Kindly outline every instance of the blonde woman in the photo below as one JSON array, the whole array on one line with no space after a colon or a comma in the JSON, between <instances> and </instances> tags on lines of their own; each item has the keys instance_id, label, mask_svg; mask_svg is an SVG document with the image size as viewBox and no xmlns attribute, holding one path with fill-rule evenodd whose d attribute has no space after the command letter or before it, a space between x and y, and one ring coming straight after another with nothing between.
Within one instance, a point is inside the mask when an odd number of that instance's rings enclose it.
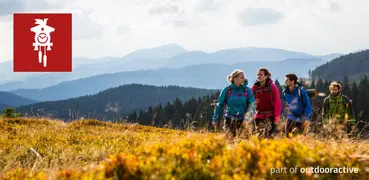
<instances>
[{"instance_id":1,"label":"blonde woman","mask_svg":"<svg viewBox=\"0 0 369 180\"><path fill-rule=\"evenodd\" d=\"M245 78L244 72L240 69L236 69L227 77L227 81L231 84L224 88L221 92L218 99L212 121L215 128L217 127L219 121L223 116L224 113L225 120L224 124L229 127L231 132L232 132L233 136L236 136L236 130L241 128L241 125L245 126L247 121L253 117L255 109L255 101L253 93L249 87L247 87L247 81Z\"/></svg>"}]
</instances>

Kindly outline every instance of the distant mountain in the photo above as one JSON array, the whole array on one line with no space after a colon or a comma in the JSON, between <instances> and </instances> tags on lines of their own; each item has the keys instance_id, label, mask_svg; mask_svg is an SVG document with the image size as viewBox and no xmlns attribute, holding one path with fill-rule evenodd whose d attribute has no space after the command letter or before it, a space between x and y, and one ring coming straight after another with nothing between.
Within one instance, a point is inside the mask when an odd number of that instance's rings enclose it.
<instances>
[{"instance_id":1,"label":"distant mountain","mask_svg":"<svg viewBox=\"0 0 369 180\"><path fill-rule=\"evenodd\" d=\"M77 74L80 73L84 74L83 77L87 77L88 72L90 76L102 74L128 71L147 70L153 70L161 68L179 68L194 65L213 63L231 64L255 61L279 61L292 58L305 59L315 58L315 56L302 53L289 51L280 49L264 48L241 48L229 49L211 53L206 53L202 51L187 51L180 46L173 44L169 44L153 48L138 50L123 57L111 60L107 60L103 63L82 65L75 69L73 73ZM78 75L76 76L80 77L82 76Z\"/></svg>"},{"instance_id":2,"label":"distant mountain","mask_svg":"<svg viewBox=\"0 0 369 180\"><path fill-rule=\"evenodd\" d=\"M132 52L123 57L108 57L95 59L83 58L77 58L73 59L73 72L51 73L13 73L13 61L8 61L3 63L0 69L0 73L4 80L0 82L0 90L5 91L9 91L17 89L25 89L42 88L57 84L64 81L68 81L92 76L102 74L113 72L129 71L130 70L141 69L142 64L146 65L142 69L154 69L159 68L160 63L156 62L156 59L165 59L187 51L183 48L174 44L167 44L159 47L143 49Z\"/></svg>"},{"instance_id":3,"label":"distant mountain","mask_svg":"<svg viewBox=\"0 0 369 180\"><path fill-rule=\"evenodd\" d=\"M330 61L343 55L343 54L342 54L335 53L326 55L320 56L317 57L327 61Z\"/></svg>"},{"instance_id":4,"label":"distant mountain","mask_svg":"<svg viewBox=\"0 0 369 180\"><path fill-rule=\"evenodd\" d=\"M175 101L178 97L182 101L186 101L191 98L196 98L209 95L218 91L216 90L210 90L172 86L159 87L139 84L129 84L107 89L96 94L58 101L42 102L25 106L18 107L16 111L23 113L27 113L31 115L35 114L38 112L42 112L46 114L52 113L59 118L67 120L72 118L69 111L79 113L75 115L80 117L87 116L100 119L105 118L122 117L135 110L147 109L149 107L160 103L164 104Z\"/></svg>"},{"instance_id":5,"label":"distant mountain","mask_svg":"<svg viewBox=\"0 0 369 180\"><path fill-rule=\"evenodd\" d=\"M212 54L222 60L230 60L235 63L247 62L254 61L281 61L287 59L303 59L316 58L312 55L308 54L299 52L295 52L281 49L271 48L264 48L251 47L247 48L238 48L221 50L214 53Z\"/></svg>"},{"instance_id":6,"label":"distant mountain","mask_svg":"<svg viewBox=\"0 0 369 180\"><path fill-rule=\"evenodd\" d=\"M12 107L6 104L0 103L0 114L1 112L1 111L7 108L8 108Z\"/></svg>"},{"instance_id":7,"label":"distant mountain","mask_svg":"<svg viewBox=\"0 0 369 180\"><path fill-rule=\"evenodd\" d=\"M138 83L160 86L169 85L174 85L210 89L220 89L227 85L226 78L233 70L239 68L245 70L247 76L251 83L256 80L256 70L261 67L267 67L271 70L273 79L278 79L284 82L284 75L287 73L295 73L299 76L307 77L309 69L313 69L319 65L323 64L326 61L319 59L290 59L285 61L273 62L248 62L231 65L221 64L207 64L188 66L189 67L174 69L164 68L157 70L146 70L127 72L113 73L95 76L61 83L60 84L40 89L20 89L12 91L11 92L18 95L42 101L59 100L94 94L105 89L125 84Z\"/></svg>"},{"instance_id":8,"label":"distant mountain","mask_svg":"<svg viewBox=\"0 0 369 180\"><path fill-rule=\"evenodd\" d=\"M14 107L14 108L18 106L32 104L32 103L36 103L37 101L26 98L13 94L14 93L4 92L0 91L0 110L1 110L8 107Z\"/></svg>"},{"instance_id":9,"label":"distant mountain","mask_svg":"<svg viewBox=\"0 0 369 180\"><path fill-rule=\"evenodd\" d=\"M25 79L26 78L34 75L38 73L26 73L28 72L17 73L13 72L13 61L12 61L8 60L10 61L0 62L0 76L1 76L0 80L0 84L6 83L7 82L19 80L20 81ZM0 90L4 90L6 89L1 89L0 87Z\"/></svg>"},{"instance_id":10,"label":"distant mountain","mask_svg":"<svg viewBox=\"0 0 369 180\"><path fill-rule=\"evenodd\" d=\"M27 76L27 74L22 74L22 78L13 78L12 81L2 84L0 82L0 90L7 91L18 89L28 89L43 88L54 85L64 81L69 81L102 74L119 72L143 70L155 70L161 68L180 68L193 65L206 64L212 63L229 64L229 65L239 63L255 61L279 61L292 58L303 59L309 59L314 58L314 56L303 53L289 51L285 50L269 48L238 48L222 50L212 53L207 53L200 51L187 51L182 47L175 44L168 44L162 46L138 50L121 57L109 57L91 60L86 58L78 58L73 60L73 73L36 73L31 76ZM14 73L10 72L4 73L11 77Z\"/></svg>"},{"instance_id":11,"label":"distant mountain","mask_svg":"<svg viewBox=\"0 0 369 180\"><path fill-rule=\"evenodd\" d=\"M178 54L180 54L186 52L186 49L178 45L174 44L167 44L165 45L164 45L152 48L148 48L135 51L124 56L125 58L130 60L133 59L145 58L156 59L161 59L170 58Z\"/></svg>"},{"instance_id":12,"label":"distant mountain","mask_svg":"<svg viewBox=\"0 0 369 180\"><path fill-rule=\"evenodd\" d=\"M266 48L235 48L233 49L228 49L215 52L210 54L200 51L192 51L180 54L171 58L167 60L167 63L162 67L169 68L178 68L193 65L205 64L212 63L229 64L229 65L238 63L251 62L280 61L288 59L308 59L315 58L314 56L303 53L289 51L280 49Z\"/></svg>"},{"instance_id":13,"label":"distant mountain","mask_svg":"<svg viewBox=\"0 0 369 180\"><path fill-rule=\"evenodd\" d=\"M321 65L312 71L312 76L315 77L320 77L324 79L330 80L334 80L338 81L343 80L345 76L352 79L358 79L363 75L369 75L369 50L365 50L357 52L341 56L331 61Z\"/></svg>"}]
</instances>

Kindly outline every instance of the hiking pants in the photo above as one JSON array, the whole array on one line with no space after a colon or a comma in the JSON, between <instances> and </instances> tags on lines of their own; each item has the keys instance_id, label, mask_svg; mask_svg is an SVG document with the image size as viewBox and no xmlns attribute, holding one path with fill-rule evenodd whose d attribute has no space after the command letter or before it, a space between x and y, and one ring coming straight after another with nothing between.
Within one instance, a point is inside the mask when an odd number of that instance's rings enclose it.
<instances>
[{"instance_id":1,"label":"hiking pants","mask_svg":"<svg viewBox=\"0 0 369 180\"><path fill-rule=\"evenodd\" d=\"M297 128L298 132L301 133L302 133L304 129L303 124L302 122L298 122L294 120L288 119L287 122L285 129L287 138L290 132L291 134L294 128Z\"/></svg>"},{"instance_id":2,"label":"hiking pants","mask_svg":"<svg viewBox=\"0 0 369 180\"><path fill-rule=\"evenodd\" d=\"M226 129L230 128L229 129L229 131L233 134L231 135L236 136L236 130L239 130L241 128L243 120L233 120L230 118L226 117L225 122Z\"/></svg>"},{"instance_id":3,"label":"hiking pants","mask_svg":"<svg viewBox=\"0 0 369 180\"><path fill-rule=\"evenodd\" d=\"M256 118L255 121L256 127L254 128L258 129L257 128L260 124L261 123L271 123L273 127L274 123L274 118L275 120L274 116L270 116L266 119ZM272 134L275 129L271 128L268 133L267 136L270 136ZM268 120L271 122L266 122L264 121Z\"/></svg>"}]
</instances>

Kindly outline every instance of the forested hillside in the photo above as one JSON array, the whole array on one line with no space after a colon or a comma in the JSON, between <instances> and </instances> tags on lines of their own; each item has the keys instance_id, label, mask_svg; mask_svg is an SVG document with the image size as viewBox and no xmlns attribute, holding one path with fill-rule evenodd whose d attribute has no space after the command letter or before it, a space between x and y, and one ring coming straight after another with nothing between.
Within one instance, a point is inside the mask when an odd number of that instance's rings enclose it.
<instances>
[{"instance_id":1,"label":"forested hillside","mask_svg":"<svg viewBox=\"0 0 369 180\"><path fill-rule=\"evenodd\" d=\"M124 85L102 91L94 95L83 96L81 97L58 101L52 101L42 102L25 106L21 106L17 108L17 111L23 113L28 116L45 116L59 118L68 121L83 117L88 118L93 118L111 120L120 119L127 115L128 112L141 109L147 109L150 105L154 105L160 103L164 103L171 102L178 98L183 101L187 100L195 96L195 98L209 94L217 90L211 90L181 87L177 86L163 86L159 87L147 85L135 84L131 84L129 85Z\"/></svg>"},{"instance_id":2,"label":"forested hillside","mask_svg":"<svg viewBox=\"0 0 369 180\"><path fill-rule=\"evenodd\" d=\"M362 75L369 75L369 50L360 51L360 52L352 53L348 54L332 60L332 61L328 62L323 65L318 66L315 70L312 71L311 76L316 78L320 77L324 79L333 80L343 80L346 75L349 79L353 79L359 81Z\"/></svg>"}]
</instances>

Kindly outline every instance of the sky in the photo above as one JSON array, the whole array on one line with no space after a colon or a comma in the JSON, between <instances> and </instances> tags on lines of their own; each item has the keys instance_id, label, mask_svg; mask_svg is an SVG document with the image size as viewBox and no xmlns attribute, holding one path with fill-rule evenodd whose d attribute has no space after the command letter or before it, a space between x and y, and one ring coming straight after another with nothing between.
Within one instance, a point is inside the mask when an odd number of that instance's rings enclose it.
<instances>
[{"instance_id":1,"label":"sky","mask_svg":"<svg viewBox=\"0 0 369 180\"><path fill-rule=\"evenodd\" d=\"M138 49L155 47L167 44L177 44L188 50L201 50L209 53L224 49L244 47L255 47L276 48L307 53L315 55L324 55L332 53L348 53L369 48L369 15L366 11L369 6L369 0L231 0L106 0L102 1L94 0L0 0L0 61L11 60L13 55L13 13L22 12L63 12L72 13L73 29L73 40L72 51L73 57L80 57L93 58L123 56Z\"/></svg>"}]
</instances>

